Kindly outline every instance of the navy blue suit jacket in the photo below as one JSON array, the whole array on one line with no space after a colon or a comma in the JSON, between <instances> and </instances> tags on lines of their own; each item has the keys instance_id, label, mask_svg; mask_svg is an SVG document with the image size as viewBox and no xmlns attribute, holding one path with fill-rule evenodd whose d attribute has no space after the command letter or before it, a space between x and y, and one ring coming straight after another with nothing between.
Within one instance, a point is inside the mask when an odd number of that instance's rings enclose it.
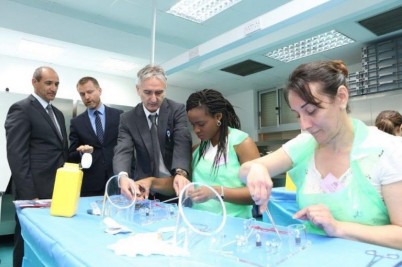
<instances>
[{"instance_id":1,"label":"navy blue suit jacket","mask_svg":"<svg viewBox=\"0 0 402 267\"><path fill-rule=\"evenodd\" d=\"M84 169L84 175L81 193L82 196L97 195L102 195L104 192L106 182L113 174L113 167L112 165L114 152L114 148L117 142L118 131L118 127L120 119L120 114L124 111L105 106L105 125L104 140L103 144L100 143L94 130L92 127L87 110L71 120L70 129L70 134L69 161L79 163L81 160L81 154L75 150L81 145L91 145L94 149L92 154L93 162L89 169Z\"/></svg>"}]
</instances>

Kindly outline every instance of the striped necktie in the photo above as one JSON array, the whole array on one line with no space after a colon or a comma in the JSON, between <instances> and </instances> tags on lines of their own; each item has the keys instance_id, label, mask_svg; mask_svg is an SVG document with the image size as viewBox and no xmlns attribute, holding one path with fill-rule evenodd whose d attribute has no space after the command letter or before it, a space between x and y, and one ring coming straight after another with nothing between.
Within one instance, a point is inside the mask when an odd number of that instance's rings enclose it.
<instances>
[{"instance_id":1,"label":"striped necktie","mask_svg":"<svg viewBox=\"0 0 402 267\"><path fill-rule=\"evenodd\" d=\"M94 113L95 114L95 118L96 134L100 143L103 144L104 140L104 133L101 120L100 117L100 113L97 109Z\"/></svg>"},{"instance_id":2,"label":"striped necktie","mask_svg":"<svg viewBox=\"0 0 402 267\"><path fill-rule=\"evenodd\" d=\"M157 129L156 121L157 117L157 114L150 114L148 117L149 119L152 123L150 131L152 140L153 154L153 176L155 177L159 177L159 160L160 149L158 136Z\"/></svg>"}]
</instances>

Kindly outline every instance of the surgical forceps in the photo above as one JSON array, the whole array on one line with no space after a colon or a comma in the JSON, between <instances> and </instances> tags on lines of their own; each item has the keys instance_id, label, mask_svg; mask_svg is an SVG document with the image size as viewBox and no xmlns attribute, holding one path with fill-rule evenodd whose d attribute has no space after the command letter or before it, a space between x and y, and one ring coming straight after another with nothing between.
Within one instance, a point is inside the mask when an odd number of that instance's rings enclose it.
<instances>
[{"instance_id":1,"label":"surgical forceps","mask_svg":"<svg viewBox=\"0 0 402 267\"><path fill-rule=\"evenodd\" d=\"M275 231L277 236L280 242L281 240L282 242L282 239L278 229L268 208L268 206L265 211L266 214L270 222L273 227L274 231Z\"/></svg>"},{"instance_id":2,"label":"surgical forceps","mask_svg":"<svg viewBox=\"0 0 402 267\"><path fill-rule=\"evenodd\" d=\"M376 250L367 250L364 252L368 255L372 255L373 257L369 263L368 263L366 267L370 267L372 266L382 259L386 258L387 259L398 259L399 257L399 255L397 254L388 254L382 255L378 254Z\"/></svg>"}]
</instances>

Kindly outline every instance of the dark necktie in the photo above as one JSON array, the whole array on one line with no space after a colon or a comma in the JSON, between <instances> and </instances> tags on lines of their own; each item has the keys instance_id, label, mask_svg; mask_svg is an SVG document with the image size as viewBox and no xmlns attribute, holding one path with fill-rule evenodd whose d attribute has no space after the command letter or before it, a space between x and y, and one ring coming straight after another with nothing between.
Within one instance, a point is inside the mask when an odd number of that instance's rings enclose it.
<instances>
[{"instance_id":1,"label":"dark necktie","mask_svg":"<svg viewBox=\"0 0 402 267\"><path fill-rule=\"evenodd\" d=\"M104 134L102 124L100 117L100 113L97 109L94 113L95 114L95 118L96 134L101 144L103 144L104 138Z\"/></svg>"},{"instance_id":2,"label":"dark necktie","mask_svg":"<svg viewBox=\"0 0 402 267\"><path fill-rule=\"evenodd\" d=\"M157 118L157 114L150 114L148 117L149 119L152 123L150 131L152 140L153 154L153 160L154 164L153 167L153 176L155 177L159 177L159 156L160 152L158 135L157 130L156 120Z\"/></svg>"},{"instance_id":3,"label":"dark necktie","mask_svg":"<svg viewBox=\"0 0 402 267\"><path fill-rule=\"evenodd\" d=\"M53 123L56 128L58 135L61 140L63 140L63 138L58 124L56 120L56 118L51 105L49 103L46 108L48 112L48 114Z\"/></svg>"}]
</instances>

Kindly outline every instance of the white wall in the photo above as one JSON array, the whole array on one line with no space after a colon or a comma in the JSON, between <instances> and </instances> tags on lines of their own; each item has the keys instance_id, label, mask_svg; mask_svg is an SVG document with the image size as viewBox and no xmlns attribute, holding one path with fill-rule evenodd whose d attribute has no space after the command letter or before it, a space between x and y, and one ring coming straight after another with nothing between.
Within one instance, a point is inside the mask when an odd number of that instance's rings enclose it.
<instances>
[{"instance_id":1,"label":"white wall","mask_svg":"<svg viewBox=\"0 0 402 267\"><path fill-rule=\"evenodd\" d=\"M31 82L32 74L37 67L44 65L48 65L55 69L59 76L60 82L58 92L56 97L70 99L79 99L79 96L76 90L76 84L79 79L84 76L93 76L98 80L103 90L102 97L103 102L123 105L132 106L139 102L139 98L136 93L135 88L135 78L131 79L80 69L76 69L47 63L4 56L0 56L0 62L3 62L0 66L0 90L3 90L8 87L12 93L31 93L33 90Z\"/></svg>"},{"instance_id":2,"label":"white wall","mask_svg":"<svg viewBox=\"0 0 402 267\"><path fill-rule=\"evenodd\" d=\"M243 131L249 134L249 135L254 141L258 141L258 135L257 131L258 127L257 122L257 104L256 93L252 90L245 90L243 92L227 96L227 98L232 104L235 108L235 110L240 119L242 128Z\"/></svg>"},{"instance_id":3,"label":"white wall","mask_svg":"<svg viewBox=\"0 0 402 267\"><path fill-rule=\"evenodd\" d=\"M135 88L136 77L128 78L117 76L81 69L76 69L38 61L28 60L0 55L0 91L4 91L8 87L12 93L23 93L30 94L33 90L31 83L32 74L37 67L45 65L49 66L55 69L59 76L60 84L57 96L58 98L75 99L80 99L76 89L76 84L78 80L84 76L92 76L97 79L100 85L103 90L102 95L102 101L105 103L130 106L135 106L140 100ZM191 92L183 88L168 86L167 97L179 102L185 103L186 100Z\"/></svg>"},{"instance_id":4,"label":"white wall","mask_svg":"<svg viewBox=\"0 0 402 267\"><path fill-rule=\"evenodd\" d=\"M363 121L368 125L374 125L376 117L381 111L386 110L395 110L402 113L402 108L401 104L402 98L402 90L395 90L386 92L373 94L369 95L357 96L350 99L349 103L351 110L350 115Z\"/></svg>"}]
</instances>

